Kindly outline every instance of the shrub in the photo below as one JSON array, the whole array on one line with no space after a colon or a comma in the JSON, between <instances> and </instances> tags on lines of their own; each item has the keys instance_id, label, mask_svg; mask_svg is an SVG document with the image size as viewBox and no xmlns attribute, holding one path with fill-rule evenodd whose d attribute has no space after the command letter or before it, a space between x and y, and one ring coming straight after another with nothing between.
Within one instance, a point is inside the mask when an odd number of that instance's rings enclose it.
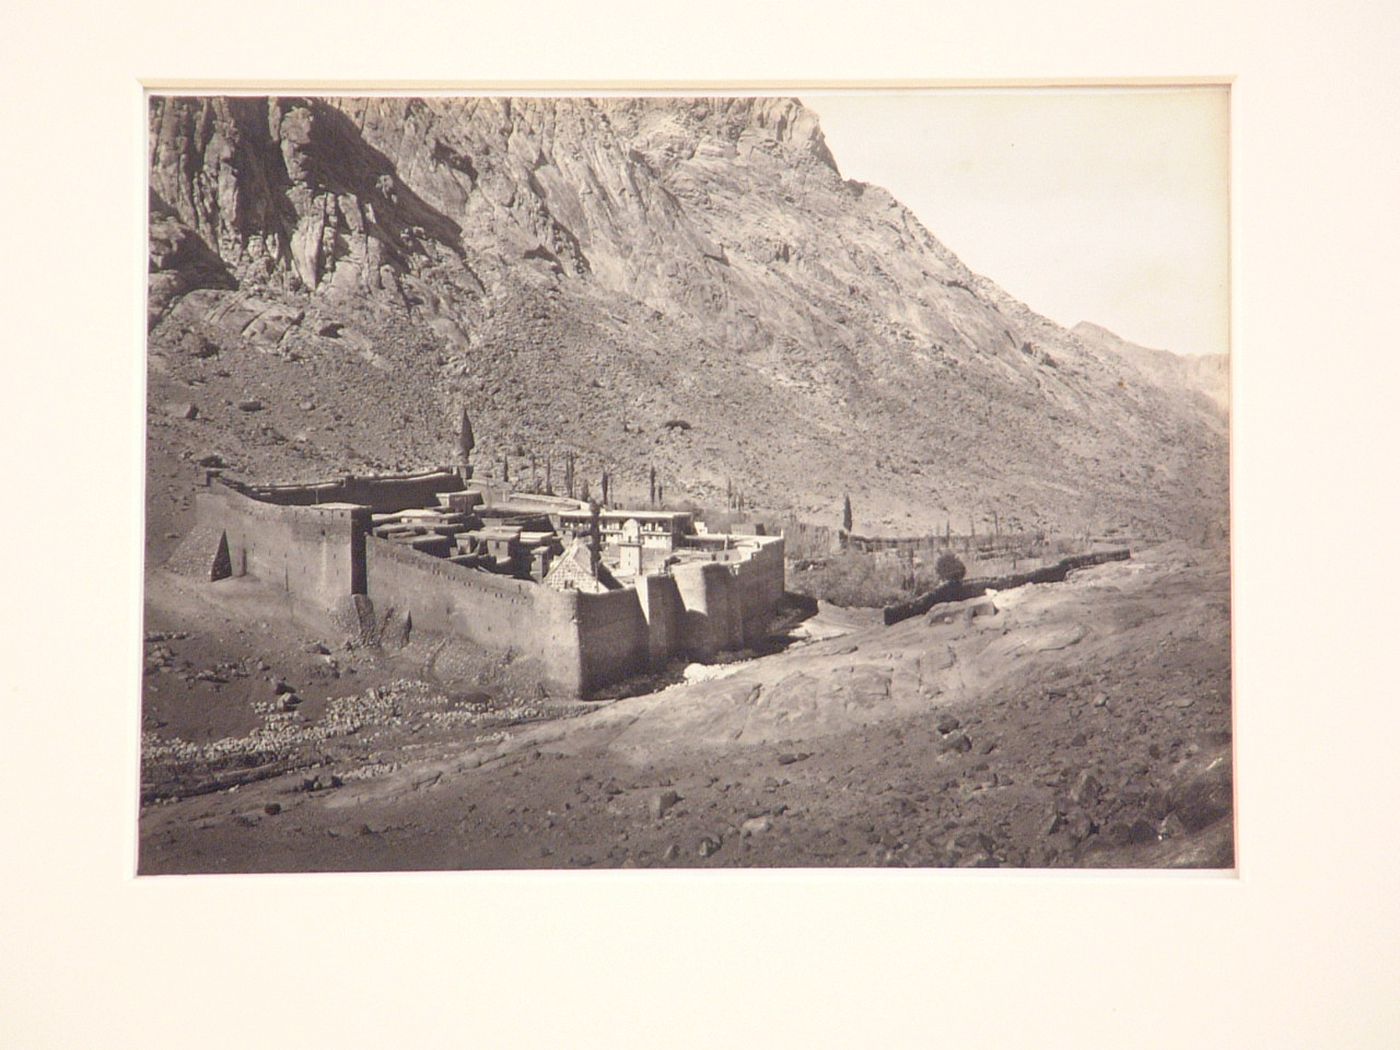
<instances>
[{"instance_id":1,"label":"shrub","mask_svg":"<svg viewBox=\"0 0 1400 1050\"><path fill-rule=\"evenodd\" d=\"M935 570L941 581L959 582L966 576L966 568L962 560L950 551L945 551L939 555L935 565Z\"/></svg>"}]
</instances>

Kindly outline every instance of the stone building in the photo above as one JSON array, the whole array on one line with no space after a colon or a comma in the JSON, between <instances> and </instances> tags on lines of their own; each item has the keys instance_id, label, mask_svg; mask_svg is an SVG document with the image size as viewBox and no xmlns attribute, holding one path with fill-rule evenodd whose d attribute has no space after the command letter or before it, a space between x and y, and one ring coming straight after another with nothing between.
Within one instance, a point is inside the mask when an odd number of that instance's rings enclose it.
<instances>
[{"instance_id":1,"label":"stone building","mask_svg":"<svg viewBox=\"0 0 1400 1050\"><path fill-rule=\"evenodd\" d=\"M688 512L610 509L599 512L595 555L592 508L574 501L513 495L494 501L470 485L470 471L459 467L412 475L340 478L308 484L252 485L211 471L196 498L196 527L186 541L212 578L247 575L285 595L294 609L375 638L431 636L452 643L514 650L540 662L545 678L560 694L582 696L632 674L658 669L673 659L709 659L719 652L753 646L765 636L785 589L783 537L701 534Z\"/></svg>"}]
</instances>

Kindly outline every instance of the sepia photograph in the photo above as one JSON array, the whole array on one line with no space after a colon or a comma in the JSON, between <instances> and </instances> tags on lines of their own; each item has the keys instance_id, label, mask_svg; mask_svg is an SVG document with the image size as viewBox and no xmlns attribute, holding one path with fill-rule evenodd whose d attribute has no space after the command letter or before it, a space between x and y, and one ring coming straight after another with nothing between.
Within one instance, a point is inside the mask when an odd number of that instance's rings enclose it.
<instances>
[{"instance_id":1,"label":"sepia photograph","mask_svg":"<svg viewBox=\"0 0 1400 1050\"><path fill-rule=\"evenodd\" d=\"M1224 85L708 94L150 94L147 100L148 222L145 541L138 871L142 874L559 868L1231 868L1235 865L1231 640L1229 92Z\"/></svg>"},{"instance_id":2,"label":"sepia photograph","mask_svg":"<svg viewBox=\"0 0 1400 1050\"><path fill-rule=\"evenodd\" d=\"M435 4L17 2L1 36L6 382L1 447L14 536L0 547L6 585L0 1040L6 1047L576 1047L969 1048L1394 1047L1400 1028L1400 848L1376 823L1400 794L1389 550L1396 366L1389 306L1400 274L1400 82L1394 74L1400 7L1358 3L1277 9L1242 0L933 3Z\"/></svg>"}]
</instances>

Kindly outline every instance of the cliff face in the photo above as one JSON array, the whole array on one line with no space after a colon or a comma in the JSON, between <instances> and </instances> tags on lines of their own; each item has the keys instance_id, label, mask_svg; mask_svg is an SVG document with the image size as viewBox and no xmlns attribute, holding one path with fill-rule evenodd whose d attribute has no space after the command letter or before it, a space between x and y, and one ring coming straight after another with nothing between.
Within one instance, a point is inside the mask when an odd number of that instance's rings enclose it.
<instances>
[{"instance_id":1,"label":"cliff face","mask_svg":"<svg viewBox=\"0 0 1400 1050\"><path fill-rule=\"evenodd\" d=\"M653 464L671 497L721 502L729 480L758 508L838 521L842 493L851 492L858 528L906 531L999 518L1003 526L1090 527L1122 523L1183 533L1224 515L1225 434L1160 377L1039 317L967 269L884 190L843 180L812 113L792 99L371 99L155 98L150 106L152 383L202 385L216 395L204 414L215 437L249 468L304 474L354 455L372 464L449 459L460 402L471 409L483 465L505 452L555 456L576 449L582 474L611 468L623 497L644 491ZM266 404L256 423L216 404L251 390Z\"/></svg>"}]
</instances>

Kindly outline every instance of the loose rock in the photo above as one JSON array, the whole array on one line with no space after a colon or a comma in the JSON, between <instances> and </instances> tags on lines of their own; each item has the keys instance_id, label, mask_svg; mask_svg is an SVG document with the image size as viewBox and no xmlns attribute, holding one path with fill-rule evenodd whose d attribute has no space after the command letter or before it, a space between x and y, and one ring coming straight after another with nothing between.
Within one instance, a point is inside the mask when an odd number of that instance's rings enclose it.
<instances>
[{"instance_id":1,"label":"loose rock","mask_svg":"<svg viewBox=\"0 0 1400 1050\"><path fill-rule=\"evenodd\" d=\"M680 801L680 797L673 789L653 794L648 801L648 810L653 819L660 819Z\"/></svg>"},{"instance_id":2,"label":"loose rock","mask_svg":"<svg viewBox=\"0 0 1400 1050\"><path fill-rule=\"evenodd\" d=\"M1092 773L1087 770L1081 773L1070 793L1071 801L1078 805L1088 804L1097 800L1102 791L1102 786Z\"/></svg>"},{"instance_id":3,"label":"loose rock","mask_svg":"<svg viewBox=\"0 0 1400 1050\"><path fill-rule=\"evenodd\" d=\"M766 815L745 820L740 827L741 834L746 837L765 832L772 828L772 820Z\"/></svg>"},{"instance_id":4,"label":"loose rock","mask_svg":"<svg viewBox=\"0 0 1400 1050\"><path fill-rule=\"evenodd\" d=\"M172 418L188 420L194 420L198 414L198 407L190 402L173 401L165 403L162 408L163 413Z\"/></svg>"},{"instance_id":5,"label":"loose rock","mask_svg":"<svg viewBox=\"0 0 1400 1050\"><path fill-rule=\"evenodd\" d=\"M958 733L945 737L941 742L942 751L953 753L965 753L971 750L973 744L966 733Z\"/></svg>"}]
</instances>

